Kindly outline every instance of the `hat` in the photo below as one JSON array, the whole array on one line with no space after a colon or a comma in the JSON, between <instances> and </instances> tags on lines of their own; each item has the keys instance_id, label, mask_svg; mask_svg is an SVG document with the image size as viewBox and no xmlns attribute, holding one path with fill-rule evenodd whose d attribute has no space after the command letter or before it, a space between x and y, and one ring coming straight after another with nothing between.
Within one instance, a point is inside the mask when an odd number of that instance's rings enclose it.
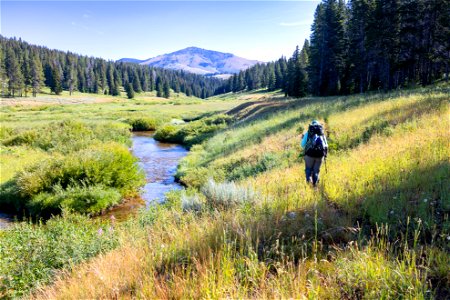
<instances>
[{"instance_id":1,"label":"hat","mask_svg":"<svg viewBox=\"0 0 450 300\"><path fill-rule=\"evenodd\" d=\"M311 125L321 125L320 122L316 120L312 120Z\"/></svg>"}]
</instances>

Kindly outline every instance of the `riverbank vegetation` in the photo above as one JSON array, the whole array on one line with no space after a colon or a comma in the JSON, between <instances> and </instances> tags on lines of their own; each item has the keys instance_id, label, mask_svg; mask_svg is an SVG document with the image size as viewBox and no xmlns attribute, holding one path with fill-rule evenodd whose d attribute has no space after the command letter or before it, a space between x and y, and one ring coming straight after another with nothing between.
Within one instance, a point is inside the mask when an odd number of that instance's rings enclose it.
<instances>
[{"instance_id":1,"label":"riverbank vegetation","mask_svg":"<svg viewBox=\"0 0 450 300\"><path fill-rule=\"evenodd\" d=\"M339 97L284 99L277 93L264 94L258 99L250 99L254 94L236 95L249 98L223 115L207 113L197 121L174 125L176 131L201 137L204 133L195 126L210 126L215 118L228 120L205 139L200 138L179 166L178 177L189 189L168 193L165 204L153 208L126 222L114 225L114 242L102 251L114 249L77 266L64 267L49 286L34 289L34 298L108 298L123 297L156 298L206 297L213 298L365 298L446 298L449 294L448 265L449 213L450 209L449 190L448 106L449 88L445 84L432 87L384 94L369 94ZM299 137L312 118L318 118L325 124L330 146L330 155L321 173L321 181L317 192L304 182L304 167L299 152ZM6 297L17 293L17 286L2 291ZM39 284L29 277L29 288Z\"/></svg>"},{"instance_id":2,"label":"riverbank vegetation","mask_svg":"<svg viewBox=\"0 0 450 300\"><path fill-rule=\"evenodd\" d=\"M244 100L224 101L220 100L204 102L197 98L180 95L164 101L156 99L152 93L143 93L131 101L118 97L113 100L108 96L75 93L71 96L40 94L30 104L26 98L16 99L2 99L0 137L1 141L0 162L0 207L26 222L13 225L6 231L0 231L0 260L2 266L0 272L0 297L18 297L39 286L51 282L59 268L72 268L80 262L121 245L122 227L110 220L102 221L78 215L96 216L121 203L128 198L134 196L143 182L143 176L136 164L136 160L128 150L131 143L131 131L154 130L172 120L192 119L202 115L228 110ZM137 218L145 223L145 213ZM124 228L123 232L130 231Z\"/></svg>"}]
</instances>

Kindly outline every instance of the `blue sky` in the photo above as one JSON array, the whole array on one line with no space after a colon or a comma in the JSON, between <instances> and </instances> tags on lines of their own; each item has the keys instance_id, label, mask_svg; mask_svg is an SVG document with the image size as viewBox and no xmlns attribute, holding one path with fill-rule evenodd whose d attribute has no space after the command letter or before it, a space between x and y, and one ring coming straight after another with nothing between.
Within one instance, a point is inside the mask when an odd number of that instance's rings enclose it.
<instances>
[{"instance_id":1,"label":"blue sky","mask_svg":"<svg viewBox=\"0 0 450 300\"><path fill-rule=\"evenodd\" d=\"M0 0L1 24L0 33L7 37L19 37L30 43L81 54L115 60L125 57L144 59L192 46L224 52L229 52L246 58L267 61L275 60L282 55L290 56L298 43L301 47L305 38L309 38L314 11L319 1L18 1L10 1Z\"/></svg>"}]
</instances>

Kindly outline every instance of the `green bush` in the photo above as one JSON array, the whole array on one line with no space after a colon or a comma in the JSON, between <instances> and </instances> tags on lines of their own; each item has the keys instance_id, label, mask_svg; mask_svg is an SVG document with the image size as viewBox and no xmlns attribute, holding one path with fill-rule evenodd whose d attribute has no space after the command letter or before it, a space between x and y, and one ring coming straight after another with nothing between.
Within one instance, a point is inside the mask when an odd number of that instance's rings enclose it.
<instances>
[{"instance_id":1,"label":"green bush","mask_svg":"<svg viewBox=\"0 0 450 300\"><path fill-rule=\"evenodd\" d=\"M106 251L112 249L118 245L118 239L112 227L91 221L87 217L66 214L62 217L57 217L48 221L46 225L23 223L17 224L8 230L0 231L0 298L17 298L27 293L36 286L49 283L55 274L56 269L69 268L82 261Z\"/></svg>"},{"instance_id":2,"label":"green bush","mask_svg":"<svg viewBox=\"0 0 450 300\"><path fill-rule=\"evenodd\" d=\"M68 120L55 122L31 129L25 129L19 130L14 134L9 134L2 142L4 146L12 146L27 145L47 151L56 151L64 153L69 153L74 151L78 151L91 145L100 143L113 141L124 144L130 144L130 136L129 127L122 123L102 123L90 124L78 121Z\"/></svg>"},{"instance_id":3,"label":"green bush","mask_svg":"<svg viewBox=\"0 0 450 300\"><path fill-rule=\"evenodd\" d=\"M135 118L129 119L128 118L127 123L131 125L133 131L151 131L156 130L157 127L159 122L157 119L153 118L143 117L139 117L141 118Z\"/></svg>"},{"instance_id":4,"label":"green bush","mask_svg":"<svg viewBox=\"0 0 450 300\"><path fill-rule=\"evenodd\" d=\"M198 144L210 137L216 132L227 127L232 121L232 117L222 114L204 118L181 125L177 126L172 124L167 124L157 130L154 137L156 140L183 144L190 147L195 144Z\"/></svg>"},{"instance_id":5,"label":"green bush","mask_svg":"<svg viewBox=\"0 0 450 300\"><path fill-rule=\"evenodd\" d=\"M6 193L17 193L15 207L21 209L30 205L34 212L40 202L48 210L60 210L61 196L54 192L64 190L65 196L71 196L71 200L80 199L81 193L98 199L97 204L89 208L80 203L73 203L69 206L76 211L86 212L92 209L96 211L106 208L115 202L116 197L110 188L115 189L123 196L134 193L144 182L144 175L137 165L137 159L130 153L126 147L113 143L95 146L66 156L62 158L42 161L17 174L12 181L7 182L1 186L2 195L0 202L9 201L13 196ZM100 201L101 189L91 188L95 186L103 186L109 199ZM103 207L96 206L102 204L107 205ZM50 198L49 194L54 194Z\"/></svg>"},{"instance_id":6,"label":"green bush","mask_svg":"<svg viewBox=\"0 0 450 300\"><path fill-rule=\"evenodd\" d=\"M176 143L183 143L183 134L180 129L181 129L181 126L179 126L171 124L166 124L160 128L155 132L154 139L160 141Z\"/></svg>"},{"instance_id":7,"label":"green bush","mask_svg":"<svg viewBox=\"0 0 450 300\"><path fill-rule=\"evenodd\" d=\"M88 214L96 214L100 213L106 208L110 207L119 203L122 197L120 193L117 189L104 187L99 185L93 186L75 186L64 189L60 186L54 187L54 191L49 193L47 192L40 193L33 197L29 203L27 203L27 208L31 215L41 217L48 218L52 215L60 214L62 209Z\"/></svg>"}]
</instances>

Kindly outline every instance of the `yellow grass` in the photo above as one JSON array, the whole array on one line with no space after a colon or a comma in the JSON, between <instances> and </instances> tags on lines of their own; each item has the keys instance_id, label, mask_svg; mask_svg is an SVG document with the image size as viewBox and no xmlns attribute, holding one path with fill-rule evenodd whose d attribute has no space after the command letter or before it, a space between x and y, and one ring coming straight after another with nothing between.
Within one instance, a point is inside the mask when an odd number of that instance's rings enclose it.
<instances>
[{"instance_id":1,"label":"yellow grass","mask_svg":"<svg viewBox=\"0 0 450 300\"><path fill-rule=\"evenodd\" d=\"M198 215L162 208L155 223L145 229L134 229L124 235L128 241L119 249L86 263L59 277L52 286L43 288L33 296L42 299L121 298L175 299L184 298L244 298L265 299L282 298L307 299L365 298L369 299L388 298L420 299L426 296L428 290L434 287L427 278L428 271L445 279L447 270L441 250L430 248L410 249L407 242L401 256L396 256L397 243L390 244L388 237L399 223L409 224L408 217L416 217L411 222L417 230L430 231L439 221L444 223L440 238L446 239L449 203L448 194L441 185L449 180L438 176L449 164L449 121L448 96L436 93L426 95L418 94L375 102L330 114L326 125L334 134L331 138L344 144L360 135L379 120L386 120L389 125L380 132L374 132L363 142L330 154L326 173L322 168L322 183L318 192L305 183L303 162L286 154L295 151L300 139L299 126L305 126L309 120L300 121L292 127L275 132L269 132L260 139L233 149L223 155L211 155L209 145L218 152L237 131L246 138L245 126L222 133L200 147L195 147L187 159L192 165L206 157L211 158L203 166L211 176L218 169L240 162L254 163L266 152L285 154L290 162L242 180L239 184L253 187L261 195L254 207L223 211L218 210ZM369 242L357 239L358 230L356 219L367 218L367 226L374 230L375 222L385 222L393 224L391 229L369 237ZM288 110L285 115L275 114L271 122L288 119L307 107ZM437 215L434 206L439 206L439 212L445 214L442 219L435 219ZM246 129L256 133L261 127L251 125ZM426 179L443 180L437 184L428 184ZM210 145L213 141L223 141L222 145ZM399 231L394 233L401 235L408 233ZM430 178L421 178L422 173Z\"/></svg>"}]
</instances>

